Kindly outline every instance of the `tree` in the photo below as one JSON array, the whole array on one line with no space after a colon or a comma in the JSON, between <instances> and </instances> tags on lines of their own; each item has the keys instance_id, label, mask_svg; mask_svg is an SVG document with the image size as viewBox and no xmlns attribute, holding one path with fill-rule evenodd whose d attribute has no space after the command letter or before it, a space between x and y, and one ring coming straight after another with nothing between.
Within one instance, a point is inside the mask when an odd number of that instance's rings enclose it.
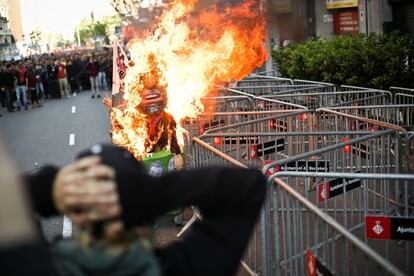
<instances>
[{"instance_id":1,"label":"tree","mask_svg":"<svg viewBox=\"0 0 414 276\"><path fill-rule=\"evenodd\" d=\"M111 32L111 30L115 28L115 25L119 25L121 20L118 16L105 17L102 21L94 21L87 19L82 20L78 27L79 32L80 40L82 44L86 43L87 41L94 40L98 38L102 38L106 41L108 40L108 36ZM77 40L77 33L75 33L75 40Z\"/></svg>"}]
</instances>

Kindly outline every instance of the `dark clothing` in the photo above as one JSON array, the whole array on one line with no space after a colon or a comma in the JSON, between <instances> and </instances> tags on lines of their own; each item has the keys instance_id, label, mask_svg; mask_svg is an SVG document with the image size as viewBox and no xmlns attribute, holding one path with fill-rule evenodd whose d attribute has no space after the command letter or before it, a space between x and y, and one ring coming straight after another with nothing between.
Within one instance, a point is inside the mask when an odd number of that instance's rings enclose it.
<instances>
[{"instance_id":1,"label":"dark clothing","mask_svg":"<svg viewBox=\"0 0 414 276\"><path fill-rule=\"evenodd\" d=\"M78 70L78 66L74 63L68 63L67 68L67 73L68 81L73 92L80 92L80 82L79 77L80 71Z\"/></svg>"},{"instance_id":2,"label":"dark clothing","mask_svg":"<svg viewBox=\"0 0 414 276\"><path fill-rule=\"evenodd\" d=\"M3 80L3 84L8 87L12 89L14 89L15 75L11 72L4 72L2 76Z\"/></svg>"},{"instance_id":3,"label":"dark clothing","mask_svg":"<svg viewBox=\"0 0 414 276\"><path fill-rule=\"evenodd\" d=\"M17 76L17 85L20 86L24 86L28 83L26 83L27 79L27 73L28 69L25 67L21 67L23 68L20 68L18 72L16 78Z\"/></svg>"},{"instance_id":4,"label":"dark clothing","mask_svg":"<svg viewBox=\"0 0 414 276\"><path fill-rule=\"evenodd\" d=\"M88 71L91 77L97 77L99 72L99 63L97 62L92 62L94 63L89 62L86 67L86 68Z\"/></svg>"},{"instance_id":5,"label":"dark clothing","mask_svg":"<svg viewBox=\"0 0 414 276\"><path fill-rule=\"evenodd\" d=\"M174 119L171 115L166 112L162 112L160 115L156 115L152 116L154 118L152 122L147 122L147 126L149 130L149 134L145 141L145 147L149 153L157 152L165 149L169 145L172 153L177 154L181 154L181 150L178 144L176 133L176 123ZM159 133L161 133L160 137L158 139Z\"/></svg>"},{"instance_id":6,"label":"dark clothing","mask_svg":"<svg viewBox=\"0 0 414 276\"><path fill-rule=\"evenodd\" d=\"M60 98L61 96L59 87L57 81L57 74L55 66L54 66L50 64L48 65L47 66L47 74L48 78L47 85L48 96L51 97L56 98Z\"/></svg>"},{"instance_id":7,"label":"dark clothing","mask_svg":"<svg viewBox=\"0 0 414 276\"><path fill-rule=\"evenodd\" d=\"M155 252L162 269L162 275L178 275L182 276L207 275L221 275L226 276L235 274L257 219L265 196L266 182L262 174L255 170L224 168L209 168L198 170L177 172L158 178L154 178L148 175L142 165L130 170L122 164L117 164L125 170L116 174L122 209L122 219L127 229L133 227L151 222L154 218L178 207L193 205L199 206L204 219L195 223L183 239ZM54 167L44 168L38 175L29 177L30 189L36 211L43 216L57 215L57 211L52 201L52 183L57 171ZM0 267L7 268L10 275L16 271L11 269L27 269L27 274L32 273L31 266L18 267L14 268L25 257L25 252L19 251L20 257L15 259L11 264L2 263ZM50 265L50 260L44 257L44 261L38 260L37 266Z\"/></svg>"},{"instance_id":8,"label":"dark clothing","mask_svg":"<svg viewBox=\"0 0 414 276\"><path fill-rule=\"evenodd\" d=\"M8 111L11 112L13 111L14 89L15 81L15 74L9 71L5 71L1 73L0 79L1 83L0 85L3 90L2 92L3 94L4 104L7 108Z\"/></svg>"}]
</instances>

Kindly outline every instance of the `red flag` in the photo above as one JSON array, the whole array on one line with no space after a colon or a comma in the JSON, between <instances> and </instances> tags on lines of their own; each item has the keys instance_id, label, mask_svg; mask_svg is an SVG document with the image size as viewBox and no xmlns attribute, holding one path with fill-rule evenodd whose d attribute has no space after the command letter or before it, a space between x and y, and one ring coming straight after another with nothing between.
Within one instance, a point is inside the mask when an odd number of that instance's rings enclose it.
<instances>
[{"instance_id":1,"label":"red flag","mask_svg":"<svg viewBox=\"0 0 414 276\"><path fill-rule=\"evenodd\" d=\"M119 93L123 94L124 92L124 86L123 79L125 78L127 66L128 64L128 58L125 52L121 46L120 47L119 43L117 39L114 40L113 61L113 85L112 94L114 95Z\"/></svg>"}]
</instances>

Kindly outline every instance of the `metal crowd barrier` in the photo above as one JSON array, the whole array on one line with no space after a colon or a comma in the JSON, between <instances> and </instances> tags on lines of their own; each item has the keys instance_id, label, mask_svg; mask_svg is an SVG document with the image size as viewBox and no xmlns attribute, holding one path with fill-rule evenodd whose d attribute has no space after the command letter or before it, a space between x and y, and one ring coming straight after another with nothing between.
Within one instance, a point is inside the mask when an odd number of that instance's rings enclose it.
<instances>
[{"instance_id":1,"label":"metal crowd barrier","mask_svg":"<svg viewBox=\"0 0 414 276\"><path fill-rule=\"evenodd\" d=\"M395 93L394 100L395 104L403 105L408 104L414 104L414 93L412 94L397 93L396 95Z\"/></svg>"},{"instance_id":2,"label":"metal crowd barrier","mask_svg":"<svg viewBox=\"0 0 414 276\"><path fill-rule=\"evenodd\" d=\"M277 85L286 86L293 85L293 80L285 78L271 77L268 76L252 75L243 80L237 82L236 86L241 87L262 86L279 86Z\"/></svg>"},{"instance_id":3,"label":"metal crowd barrier","mask_svg":"<svg viewBox=\"0 0 414 276\"><path fill-rule=\"evenodd\" d=\"M337 112L327 109L320 109L315 112L307 110L280 113L266 114L263 118L237 123L225 125L205 131L199 138L218 149L225 154L251 167L259 167L269 160L278 160L293 156L309 151L328 146L344 139L366 135L380 129L390 129L404 132L403 128L369 119L354 116ZM361 159L365 156L366 145L361 144L359 149L354 150L359 154L352 155L354 163Z\"/></svg>"},{"instance_id":4,"label":"metal crowd barrier","mask_svg":"<svg viewBox=\"0 0 414 276\"><path fill-rule=\"evenodd\" d=\"M286 102L305 106L310 109L315 109L325 107L346 106L351 105L351 106L374 105L384 105L389 104L390 100L389 95L381 91L373 90L363 90L361 91L340 91L325 93L327 92L311 93L303 93L303 91L291 91L291 93L281 94L278 93L270 95L263 95L262 97L270 99L275 99Z\"/></svg>"},{"instance_id":5,"label":"metal crowd barrier","mask_svg":"<svg viewBox=\"0 0 414 276\"><path fill-rule=\"evenodd\" d=\"M414 262L410 259L414 254L414 247L408 239L413 239L414 201L414 175L401 174L414 171L414 134L411 130L414 118L414 95L384 91L352 86L342 86L338 89L330 84L253 75L240 82L233 88L222 89L219 97L203 98L204 103L212 103L200 117L187 125L191 131L191 165L197 167L218 165L259 168L269 176L270 188L261 219L254 232L244 258L243 266L250 275L400 275L414 274Z\"/></svg>"},{"instance_id":6,"label":"metal crowd barrier","mask_svg":"<svg viewBox=\"0 0 414 276\"><path fill-rule=\"evenodd\" d=\"M403 94L414 95L414 89L405 88L399 87L390 87L390 92L394 93L392 94L397 94L399 93Z\"/></svg>"},{"instance_id":7,"label":"metal crowd barrier","mask_svg":"<svg viewBox=\"0 0 414 276\"><path fill-rule=\"evenodd\" d=\"M325 83L309 82L298 80L293 80L294 85L253 86L245 87L236 86L226 91L247 96L251 95L271 99L279 100L304 106L310 109L333 106L344 106L351 105L355 106L362 105L389 105L392 101L392 94L387 91L364 88L348 86L342 86L338 91L333 84Z\"/></svg>"},{"instance_id":8,"label":"metal crowd barrier","mask_svg":"<svg viewBox=\"0 0 414 276\"><path fill-rule=\"evenodd\" d=\"M324 83L308 81L300 80L291 80L290 79L291 83L282 83L267 81L255 82L249 80L249 83L242 81L232 88L245 93L252 95L259 96L264 95L287 94L294 92L295 93L311 93L334 92L336 89L335 85L328 83Z\"/></svg>"},{"instance_id":9,"label":"metal crowd barrier","mask_svg":"<svg viewBox=\"0 0 414 276\"><path fill-rule=\"evenodd\" d=\"M408 131L412 131L414 124L414 103L412 104L388 105L362 106L351 106L333 107L329 107L329 109L343 113L350 114L356 116L368 118L392 124L400 126L404 128ZM414 95L413 98L414 101Z\"/></svg>"},{"instance_id":10,"label":"metal crowd barrier","mask_svg":"<svg viewBox=\"0 0 414 276\"><path fill-rule=\"evenodd\" d=\"M393 255L395 244L378 242L374 249L388 248L388 255L382 256L360 240L353 232L362 229L360 225L351 222L362 217L369 211L373 214L379 215L382 207L388 205L396 205L395 211L407 210L408 204L395 204L392 197L386 197L381 204L375 202L372 198L384 199L382 195L374 192L375 185L381 186L379 190L384 189L387 195L392 193L393 189L386 189L386 184L382 181L360 184L364 189L364 194L370 197L366 202L371 202L366 207L362 202L363 198L346 194L350 199L340 201L336 199L332 202L324 202L325 208L317 207L311 203L312 199L309 192L302 195L290 185L284 183L283 191L273 190L269 192L270 198L263 212L261 222L251 239L250 244L245 256L245 267L248 266L251 275L303 275L309 265L306 261L312 261L316 263L315 257L331 272L342 275L374 275L378 274L403 275L399 270L386 259ZM225 154L216 148L195 137L193 143L195 159L193 164L197 167L213 165L227 165L243 167L247 167L245 164ZM341 175L341 179L350 178L353 182L357 177L366 179L366 175L349 173L331 174L327 176L320 175L316 172L308 172L310 175L299 175L312 179L308 183L318 183L318 192L321 183L326 185L327 180L315 182L315 178L322 179L322 177L337 178ZM362 137L351 141L333 145L340 151L348 145L354 144L368 137ZM304 207L293 209L287 206L295 200L310 208L307 213ZM370 134L370 138L374 139L374 135L385 136L384 132ZM376 172L382 170L375 166L367 170ZM387 171L396 170L391 166L383 166ZM345 216L351 217L350 213L357 218L343 220ZM403 247L410 252L411 248L406 243ZM287 194L283 195L287 191L294 196L291 200ZM346 183L342 183L342 189L348 190ZM352 205L353 201L362 204L356 207ZM271 164L263 170L266 171L276 164ZM279 175L285 173L298 173L280 171ZM386 133L391 134L394 130L387 130ZM313 153L304 153L310 157ZM376 176L384 177L384 173ZM283 166L283 159L279 164ZM279 198L274 200L274 195ZM397 178L394 174L391 178ZM340 185L342 181L336 181ZM316 195L316 189L312 192ZM408 199L403 197L403 201Z\"/></svg>"},{"instance_id":11,"label":"metal crowd barrier","mask_svg":"<svg viewBox=\"0 0 414 276\"><path fill-rule=\"evenodd\" d=\"M386 227L386 220L401 221L401 218L408 220L414 220L414 185L405 180L414 180L414 175L405 176L400 179L393 174L402 172L402 164L401 141L397 132L390 129L377 132L345 142L301 154L297 156L274 162L265 166L262 171L270 175L275 174L279 177L288 177L283 182L309 201L318 206L319 210L329 215L351 233L363 240L370 247L380 253L386 259L402 269L409 274L414 271L414 267L410 257L414 251L410 242L393 241L379 242L368 242L365 235L381 238L382 229L377 236L371 230L376 226L375 222L378 217L380 227ZM293 223L291 227L301 227L301 221L289 222L290 218L286 216L286 212L280 204L280 198L275 198L275 192L270 192L273 196L266 204L262 226L265 233L263 237L264 247L270 244L276 248L267 248L264 254L267 263L275 262L279 267L274 269L274 273L264 275L301 274L302 266L298 264L298 258L302 263L306 258L306 252L310 247L293 248L291 243L300 244L301 240L291 240L292 230L284 228L287 223ZM355 274L347 267L352 263L347 256L341 265L336 264L333 255L326 256L326 250L322 258L328 257L324 262L331 272L335 272L341 275L351 275ZM306 229L308 237L314 235L318 243L313 244L316 250L324 246L328 248L335 245L335 238L317 236L318 232L314 233L312 227ZM355 153L358 144L367 146L363 149L364 161L361 163L350 158ZM340 254L343 250L337 248L332 251ZM367 275L371 275L371 271L366 271ZM373 174L367 178L367 173ZM270 213L279 210L274 214Z\"/></svg>"},{"instance_id":12,"label":"metal crowd barrier","mask_svg":"<svg viewBox=\"0 0 414 276\"><path fill-rule=\"evenodd\" d=\"M383 180L414 181L414 175L345 174L281 172L270 177L269 181L272 185L272 195L273 209L264 212L273 218L273 223L269 224L266 218L262 219L263 230L265 236L263 245L264 267L263 275L405 275L399 268L404 270L408 275L412 275L412 247L409 241L402 242L397 240L379 240L380 236L387 239L383 233L398 233L398 228L389 229L390 225L383 222L403 220L413 216L390 214L384 209L376 207L375 203L366 204L364 212L356 212L352 215L364 217L365 222L358 233L352 232L345 226L338 223L338 217L330 215L318 204L313 204L305 197L280 178L285 177L317 177L327 183L327 179L340 179L339 191L346 193L346 183L350 183L356 179L361 182L370 179L375 179L379 181L374 185L381 185ZM367 191L365 184L360 184L362 189ZM368 239L367 237L377 238L379 239Z\"/></svg>"}]
</instances>

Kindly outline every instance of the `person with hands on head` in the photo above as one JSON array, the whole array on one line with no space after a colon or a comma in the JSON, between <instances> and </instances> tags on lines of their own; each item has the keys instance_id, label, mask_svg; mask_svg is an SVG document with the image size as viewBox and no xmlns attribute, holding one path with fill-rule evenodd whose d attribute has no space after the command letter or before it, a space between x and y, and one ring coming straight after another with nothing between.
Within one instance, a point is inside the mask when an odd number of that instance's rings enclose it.
<instances>
[{"instance_id":1,"label":"person with hands on head","mask_svg":"<svg viewBox=\"0 0 414 276\"><path fill-rule=\"evenodd\" d=\"M62 240L54 243L51 247L55 273L61 275L234 275L251 235L265 197L266 181L263 175L256 170L218 167L176 172L157 178L148 175L144 166L125 150L111 146L99 146L80 155L78 161L59 170L52 167L45 168L35 175L29 178L30 193L37 213L46 216L63 213L69 216L81 229L81 234L73 240ZM196 205L203 215L203 220L197 221L181 240L176 241L163 248L153 248L152 233L147 226L155 218L174 208ZM45 260L45 265L49 265L50 260Z\"/></svg>"}]
</instances>

